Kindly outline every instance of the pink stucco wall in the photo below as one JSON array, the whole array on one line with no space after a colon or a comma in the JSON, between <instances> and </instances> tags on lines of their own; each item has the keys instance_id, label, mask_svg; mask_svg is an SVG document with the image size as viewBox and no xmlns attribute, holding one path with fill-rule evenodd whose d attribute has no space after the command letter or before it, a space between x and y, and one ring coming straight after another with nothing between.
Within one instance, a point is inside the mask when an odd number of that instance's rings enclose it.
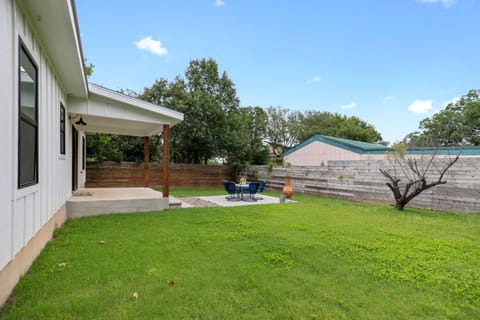
<instances>
[{"instance_id":1,"label":"pink stucco wall","mask_svg":"<svg viewBox=\"0 0 480 320\"><path fill-rule=\"evenodd\" d=\"M305 166L319 166L323 164L326 165L329 160L378 160L385 159L385 154L359 154L337 147L318 141L313 141L313 142L295 151L284 157L284 162L292 165Z\"/></svg>"}]
</instances>

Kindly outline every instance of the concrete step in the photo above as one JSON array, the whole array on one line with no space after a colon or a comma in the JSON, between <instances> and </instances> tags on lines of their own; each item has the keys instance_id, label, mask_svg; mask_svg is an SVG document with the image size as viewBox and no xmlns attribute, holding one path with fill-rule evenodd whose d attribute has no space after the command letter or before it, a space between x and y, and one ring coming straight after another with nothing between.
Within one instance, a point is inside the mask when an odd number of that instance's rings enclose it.
<instances>
[{"instance_id":1,"label":"concrete step","mask_svg":"<svg viewBox=\"0 0 480 320\"><path fill-rule=\"evenodd\" d=\"M169 209L178 209L182 208L182 201L172 196L169 196Z\"/></svg>"}]
</instances>

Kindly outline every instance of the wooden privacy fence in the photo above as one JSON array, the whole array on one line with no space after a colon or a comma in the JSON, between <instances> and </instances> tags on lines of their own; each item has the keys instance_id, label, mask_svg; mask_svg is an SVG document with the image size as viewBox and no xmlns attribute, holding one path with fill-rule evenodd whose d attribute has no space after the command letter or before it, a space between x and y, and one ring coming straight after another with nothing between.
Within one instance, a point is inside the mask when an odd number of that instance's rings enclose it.
<instances>
[{"instance_id":1,"label":"wooden privacy fence","mask_svg":"<svg viewBox=\"0 0 480 320\"><path fill-rule=\"evenodd\" d=\"M86 187L90 188L101 187L144 187L144 167L143 163L138 164L129 162L115 163L117 162L106 162L102 163L87 163L86 174ZM225 179L232 180L235 176L234 169L228 166L216 165L169 164L170 176L170 187L223 187L222 181ZM149 186L153 188L159 188L162 184L162 165L150 163L150 182Z\"/></svg>"},{"instance_id":2,"label":"wooden privacy fence","mask_svg":"<svg viewBox=\"0 0 480 320\"><path fill-rule=\"evenodd\" d=\"M282 190L287 175L291 177L293 190L297 193L315 194L346 199L394 204L393 195L386 185L387 179L379 172L379 168L385 168L389 165L387 160L357 160L353 161L330 161L324 166L296 166L286 167L250 166L241 173L252 179L263 179L267 181L267 185L270 190ZM437 186L424 192L411 201L407 206L422 208L468 213L480 213L480 158L465 158L460 160L446 173L447 184Z\"/></svg>"}]
</instances>

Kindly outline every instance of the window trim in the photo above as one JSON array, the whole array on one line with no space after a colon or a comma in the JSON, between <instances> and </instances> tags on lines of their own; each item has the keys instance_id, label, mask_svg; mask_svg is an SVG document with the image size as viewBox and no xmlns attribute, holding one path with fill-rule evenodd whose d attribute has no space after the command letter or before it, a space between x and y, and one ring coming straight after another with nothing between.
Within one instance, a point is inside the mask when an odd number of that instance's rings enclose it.
<instances>
[{"instance_id":1,"label":"window trim","mask_svg":"<svg viewBox=\"0 0 480 320\"><path fill-rule=\"evenodd\" d=\"M18 123L17 152L17 185L18 189L21 189L38 184L39 180L39 139L38 134L39 120L38 116L39 98L39 86L38 82L39 76L38 66L27 47L19 36L18 57L18 65L17 78L18 92L17 90L18 98L17 104L18 110ZM22 121L35 127L35 134L34 167L34 177L32 181L21 183L20 179L21 163L20 151L21 131L21 127ZM35 107L35 123L28 116L22 115L21 106L21 58L22 52L23 52L35 69L35 85L34 83L35 97L34 101Z\"/></svg>"},{"instance_id":2,"label":"window trim","mask_svg":"<svg viewBox=\"0 0 480 320\"><path fill-rule=\"evenodd\" d=\"M84 136L82 136L82 170L85 170L86 168L86 137Z\"/></svg>"},{"instance_id":3,"label":"window trim","mask_svg":"<svg viewBox=\"0 0 480 320\"><path fill-rule=\"evenodd\" d=\"M62 102L60 102L60 114L59 116L60 120L59 124L60 128L59 130L60 136L60 142L59 151L61 155L66 155L66 111L64 106Z\"/></svg>"}]
</instances>

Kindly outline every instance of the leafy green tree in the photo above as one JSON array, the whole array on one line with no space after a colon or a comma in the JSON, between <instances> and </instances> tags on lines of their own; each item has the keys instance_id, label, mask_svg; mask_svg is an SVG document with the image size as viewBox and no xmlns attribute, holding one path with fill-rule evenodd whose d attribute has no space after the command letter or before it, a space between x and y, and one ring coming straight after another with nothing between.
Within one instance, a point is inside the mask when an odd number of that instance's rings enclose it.
<instances>
[{"instance_id":1,"label":"leafy green tree","mask_svg":"<svg viewBox=\"0 0 480 320\"><path fill-rule=\"evenodd\" d=\"M476 91L477 97L476 95L477 100L469 102L464 106L463 111L464 121L466 129L466 134L465 138L468 143L472 145L476 145L476 146L480 145L480 100L478 100L478 95L479 91Z\"/></svg>"},{"instance_id":2,"label":"leafy green tree","mask_svg":"<svg viewBox=\"0 0 480 320\"><path fill-rule=\"evenodd\" d=\"M299 137L299 140L304 140L314 135L324 135L366 142L375 143L382 141L381 133L377 132L374 126L354 116L349 117L336 113L313 111L306 111L304 115L302 126L303 129Z\"/></svg>"},{"instance_id":3,"label":"leafy green tree","mask_svg":"<svg viewBox=\"0 0 480 320\"><path fill-rule=\"evenodd\" d=\"M136 162L144 162L144 137L125 136L112 134L97 133L95 134L87 135L87 154L90 161L102 162L105 161L114 161L119 162L123 161ZM150 138L149 153L151 162L161 162L162 156L162 144L161 137L157 136Z\"/></svg>"},{"instance_id":4,"label":"leafy green tree","mask_svg":"<svg viewBox=\"0 0 480 320\"><path fill-rule=\"evenodd\" d=\"M238 133L238 129L231 126L232 121L228 119L239 110L239 100L237 96L235 86L226 73L219 74L217 63L212 59L191 60L185 74L185 80L178 77L171 83L164 79L159 79L151 88L146 88L139 98L182 112L184 116L184 121L172 128L171 134L172 158L173 162L196 163L208 163L208 160L218 157L224 157L226 153L231 152L232 144L229 140L233 135Z\"/></svg>"},{"instance_id":5,"label":"leafy green tree","mask_svg":"<svg viewBox=\"0 0 480 320\"><path fill-rule=\"evenodd\" d=\"M188 121L187 110L189 97L186 89L186 85L184 80L177 76L171 83L167 79L161 78L155 82L152 86L144 89L143 93L138 96L139 98L152 103L158 105L185 113L185 120ZM185 125L183 120L183 122L173 127L170 132L170 159L174 162L178 163L185 162L190 162L183 159L188 158L188 148L184 147L182 139L184 135Z\"/></svg>"},{"instance_id":6,"label":"leafy green tree","mask_svg":"<svg viewBox=\"0 0 480 320\"><path fill-rule=\"evenodd\" d=\"M96 134L87 136L87 143L86 150L89 160L101 162L106 161L114 161L119 162L123 160L123 155L121 150L121 146L120 139L118 135L114 135L101 133Z\"/></svg>"},{"instance_id":7,"label":"leafy green tree","mask_svg":"<svg viewBox=\"0 0 480 320\"><path fill-rule=\"evenodd\" d=\"M414 132L407 135L403 140L410 146L425 145L426 140L432 145L446 146L455 145L480 145L480 90L470 90L467 94L460 98L459 100L449 104L441 111L435 114L430 118L423 119L419 125L420 131Z\"/></svg>"},{"instance_id":8,"label":"leafy green tree","mask_svg":"<svg viewBox=\"0 0 480 320\"><path fill-rule=\"evenodd\" d=\"M335 113L315 111L306 111L303 113L299 111L290 111L289 109L277 107L278 108L271 107L267 109L268 121L266 129L266 140L274 153L278 157L289 148L315 135L324 135L360 141L375 143L379 143L382 139L381 134L371 125L355 116L349 117Z\"/></svg>"},{"instance_id":9,"label":"leafy green tree","mask_svg":"<svg viewBox=\"0 0 480 320\"><path fill-rule=\"evenodd\" d=\"M268 116L264 109L258 106L254 107L247 107L241 109L247 111L246 120L248 121L249 127L247 129L250 135L246 146L249 151L248 161L252 164L266 164L269 159L269 151L268 147L264 144L265 134L265 128L267 124L268 120Z\"/></svg>"},{"instance_id":10,"label":"leafy green tree","mask_svg":"<svg viewBox=\"0 0 480 320\"><path fill-rule=\"evenodd\" d=\"M93 72L95 66L91 63L87 64L87 60L85 58L84 62L85 68L85 72L88 78L89 77L93 74Z\"/></svg>"},{"instance_id":11,"label":"leafy green tree","mask_svg":"<svg viewBox=\"0 0 480 320\"><path fill-rule=\"evenodd\" d=\"M268 148L264 145L263 141L267 116L264 110L259 107L245 107L233 112L229 113L228 121L228 125L231 129L231 133L226 142L226 149L225 158L230 165L240 166L244 164L265 164L268 160Z\"/></svg>"},{"instance_id":12,"label":"leafy green tree","mask_svg":"<svg viewBox=\"0 0 480 320\"><path fill-rule=\"evenodd\" d=\"M274 107L270 106L267 110L268 119L265 130L266 135L265 140L270 147L271 151L276 157L280 157L282 153L299 142L298 138L294 135L299 131L297 127L298 122L296 118L302 116L298 113L292 113L288 108Z\"/></svg>"}]
</instances>

